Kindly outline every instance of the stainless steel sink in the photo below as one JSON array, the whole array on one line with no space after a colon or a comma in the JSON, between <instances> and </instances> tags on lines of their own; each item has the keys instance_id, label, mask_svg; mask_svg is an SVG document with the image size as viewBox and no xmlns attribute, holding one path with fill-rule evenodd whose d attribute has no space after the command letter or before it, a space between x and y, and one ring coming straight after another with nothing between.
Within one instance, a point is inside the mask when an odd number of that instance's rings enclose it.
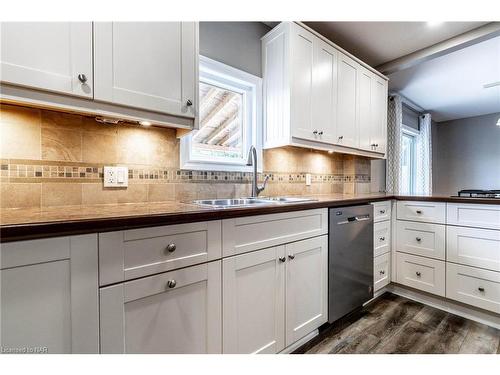
<instances>
[{"instance_id":1,"label":"stainless steel sink","mask_svg":"<svg viewBox=\"0 0 500 375\"><path fill-rule=\"evenodd\" d=\"M297 203L308 202L317 201L317 199L301 197L267 197L265 198L261 198L264 199L280 203Z\"/></svg>"},{"instance_id":2,"label":"stainless steel sink","mask_svg":"<svg viewBox=\"0 0 500 375\"><path fill-rule=\"evenodd\" d=\"M265 197L261 198L249 198L227 199L199 200L191 202L198 205L210 207L215 208L227 208L244 207L248 207L264 205L268 205L288 203L297 203L314 201L317 199L298 197Z\"/></svg>"},{"instance_id":3,"label":"stainless steel sink","mask_svg":"<svg viewBox=\"0 0 500 375\"><path fill-rule=\"evenodd\" d=\"M241 198L239 199L225 199L203 200L196 200L192 202L197 205L208 206L214 208L223 208L246 207L273 204L277 203L266 199L256 198Z\"/></svg>"}]
</instances>

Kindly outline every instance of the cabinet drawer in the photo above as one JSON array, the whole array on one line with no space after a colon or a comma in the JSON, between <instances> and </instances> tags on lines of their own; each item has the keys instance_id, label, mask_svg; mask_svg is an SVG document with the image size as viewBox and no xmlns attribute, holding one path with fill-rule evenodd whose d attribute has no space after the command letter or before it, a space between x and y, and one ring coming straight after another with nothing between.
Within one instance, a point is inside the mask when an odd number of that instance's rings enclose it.
<instances>
[{"instance_id":1,"label":"cabinet drawer","mask_svg":"<svg viewBox=\"0 0 500 375\"><path fill-rule=\"evenodd\" d=\"M402 252L438 259L445 260L445 226L436 224L423 223L403 221L398 220L396 227L396 250Z\"/></svg>"},{"instance_id":2,"label":"cabinet drawer","mask_svg":"<svg viewBox=\"0 0 500 375\"><path fill-rule=\"evenodd\" d=\"M378 222L374 223L374 255L375 257L382 254L386 253L390 251L390 245L391 225L391 221L384 221L382 222Z\"/></svg>"},{"instance_id":3,"label":"cabinet drawer","mask_svg":"<svg viewBox=\"0 0 500 375\"><path fill-rule=\"evenodd\" d=\"M374 292L389 284L390 282L390 253L386 253L381 255L374 258Z\"/></svg>"},{"instance_id":4,"label":"cabinet drawer","mask_svg":"<svg viewBox=\"0 0 500 375\"><path fill-rule=\"evenodd\" d=\"M299 211L286 213L262 215L223 220L223 255L228 256L282 244L325 234L328 232L328 209L315 209L311 210Z\"/></svg>"},{"instance_id":5,"label":"cabinet drawer","mask_svg":"<svg viewBox=\"0 0 500 375\"><path fill-rule=\"evenodd\" d=\"M374 221L374 222L378 222L388 220L390 220L391 216L391 201L384 201L382 202L376 202L372 203L374 210L374 215L373 213Z\"/></svg>"},{"instance_id":6,"label":"cabinet drawer","mask_svg":"<svg viewBox=\"0 0 500 375\"><path fill-rule=\"evenodd\" d=\"M221 221L216 221L184 224L104 233L99 234L99 263L100 285L105 285L200 263L216 259L221 257Z\"/></svg>"},{"instance_id":7,"label":"cabinet drawer","mask_svg":"<svg viewBox=\"0 0 500 375\"><path fill-rule=\"evenodd\" d=\"M151 354L155 353L174 354L194 354L221 353L222 337L221 314L221 261L216 261L164 273L106 287L100 288L100 327L101 353L136 353Z\"/></svg>"},{"instance_id":8,"label":"cabinet drawer","mask_svg":"<svg viewBox=\"0 0 500 375\"><path fill-rule=\"evenodd\" d=\"M500 231L465 227L447 226L447 261L482 268L500 272Z\"/></svg>"},{"instance_id":9,"label":"cabinet drawer","mask_svg":"<svg viewBox=\"0 0 500 375\"><path fill-rule=\"evenodd\" d=\"M424 222L444 224L446 215L446 203L413 201L397 201L397 219Z\"/></svg>"},{"instance_id":10,"label":"cabinet drawer","mask_svg":"<svg viewBox=\"0 0 500 375\"><path fill-rule=\"evenodd\" d=\"M397 271L397 282L401 284L434 294L441 296L445 296L445 262L439 260L431 259L413 255L401 253L396 253Z\"/></svg>"},{"instance_id":11,"label":"cabinet drawer","mask_svg":"<svg viewBox=\"0 0 500 375\"><path fill-rule=\"evenodd\" d=\"M446 267L447 275L446 297L455 300L481 308L492 311L496 313L500 313L500 273L457 264L447 263Z\"/></svg>"},{"instance_id":12,"label":"cabinet drawer","mask_svg":"<svg viewBox=\"0 0 500 375\"><path fill-rule=\"evenodd\" d=\"M484 228L495 229L500 229L500 205L465 204L448 203L447 208L447 224Z\"/></svg>"}]
</instances>

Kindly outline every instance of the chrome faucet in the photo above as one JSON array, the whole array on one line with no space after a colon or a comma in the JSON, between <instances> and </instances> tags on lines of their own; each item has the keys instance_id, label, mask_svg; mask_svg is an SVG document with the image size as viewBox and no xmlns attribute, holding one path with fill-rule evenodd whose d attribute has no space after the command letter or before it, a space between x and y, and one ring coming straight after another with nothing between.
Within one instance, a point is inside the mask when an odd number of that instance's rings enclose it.
<instances>
[{"instance_id":1,"label":"chrome faucet","mask_svg":"<svg viewBox=\"0 0 500 375\"><path fill-rule=\"evenodd\" d=\"M249 150L247 161L247 166L253 166L252 190L251 197L256 198L265 188L268 180L270 175L266 175L264 179L263 185L259 186L257 182L258 177L257 170L257 155L256 148L252 145Z\"/></svg>"}]
</instances>

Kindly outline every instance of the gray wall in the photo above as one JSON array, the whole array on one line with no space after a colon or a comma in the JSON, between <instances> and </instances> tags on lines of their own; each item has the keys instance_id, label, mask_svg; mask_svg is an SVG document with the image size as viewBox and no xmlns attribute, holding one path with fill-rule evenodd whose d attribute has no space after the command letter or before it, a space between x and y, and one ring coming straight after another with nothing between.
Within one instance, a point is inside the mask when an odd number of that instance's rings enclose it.
<instances>
[{"instance_id":1,"label":"gray wall","mask_svg":"<svg viewBox=\"0 0 500 375\"><path fill-rule=\"evenodd\" d=\"M435 127L433 143L433 193L438 194L451 195L462 189L500 189L500 127L496 126L500 113L486 115L438 123Z\"/></svg>"},{"instance_id":2,"label":"gray wall","mask_svg":"<svg viewBox=\"0 0 500 375\"><path fill-rule=\"evenodd\" d=\"M260 22L200 22L200 54L247 72L262 78L261 47L261 37L271 30L268 26Z\"/></svg>"}]
</instances>

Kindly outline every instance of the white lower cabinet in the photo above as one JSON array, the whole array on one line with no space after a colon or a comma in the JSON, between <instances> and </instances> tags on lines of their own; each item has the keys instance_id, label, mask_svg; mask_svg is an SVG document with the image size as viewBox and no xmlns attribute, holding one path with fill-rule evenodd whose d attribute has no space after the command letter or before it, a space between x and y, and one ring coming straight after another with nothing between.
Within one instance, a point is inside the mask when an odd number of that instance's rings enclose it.
<instances>
[{"instance_id":1,"label":"white lower cabinet","mask_svg":"<svg viewBox=\"0 0 500 375\"><path fill-rule=\"evenodd\" d=\"M285 317L284 313L285 297L285 246L279 246L250 253L223 259L223 353L277 353L285 347L285 336L284 327Z\"/></svg>"},{"instance_id":2,"label":"white lower cabinet","mask_svg":"<svg viewBox=\"0 0 500 375\"><path fill-rule=\"evenodd\" d=\"M421 290L430 293L445 297L445 262L443 261L398 252L396 255L397 269L397 282L401 284Z\"/></svg>"},{"instance_id":3,"label":"white lower cabinet","mask_svg":"<svg viewBox=\"0 0 500 375\"><path fill-rule=\"evenodd\" d=\"M391 278L390 275L390 253L385 253L374 258L374 290L375 292L379 290L390 283Z\"/></svg>"},{"instance_id":4,"label":"white lower cabinet","mask_svg":"<svg viewBox=\"0 0 500 375\"><path fill-rule=\"evenodd\" d=\"M0 251L0 343L4 353L35 353L39 352L53 354L78 353L99 353L99 335L97 253L97 236L93 234L77 236L63 237L1 244Z\"/></svg>"},{"instance_id":5,"label":"white lower cabinet","mask_svg":"<svg viewBox=\"0 0 500 375\"><path fill-rule=\"evenodd\" d=\"M223 329L224 353L276 353L299 340L327 321L327 259L328 243L327 236L321 236L223 259Z\"/></svg>"},{"instance_id":6,"label":"white lower cabinet","mask_svg":"<svg viewBox=\"0 0 500 375\"><path fill-rule=\"evenodd\" d=\"M101 353L185 353L189 354L204 353L221 353L221 261L212 262L160 274L107 287L100 289L100 313Z\"/></svg>"},{"instance_id":7,"label":"white lower cabinet","mask_svg":"<svg viewBox=\"0 0 500 375\"><path fill-rule=\"evenodd\" d=\"M328 317L327 307L328 301L328 239L326 235L314 238L287 244L285 250L287 254L286 279L286 346L290 345L302 338L327 321Z\"/></svg>"},{"instance_id":8,"label":"white lower cabinet","mask_svg":"<svg viewBox=\"0 0 500 375\"><path fill-rule=\"evenodd\" d=\"M446 289L446 297L455 300L481 308L492 311L498 314L500 313L500 273L492 271L466 266L450 263L446 263L447 280Z\"/></svg>"}]
</instances>

